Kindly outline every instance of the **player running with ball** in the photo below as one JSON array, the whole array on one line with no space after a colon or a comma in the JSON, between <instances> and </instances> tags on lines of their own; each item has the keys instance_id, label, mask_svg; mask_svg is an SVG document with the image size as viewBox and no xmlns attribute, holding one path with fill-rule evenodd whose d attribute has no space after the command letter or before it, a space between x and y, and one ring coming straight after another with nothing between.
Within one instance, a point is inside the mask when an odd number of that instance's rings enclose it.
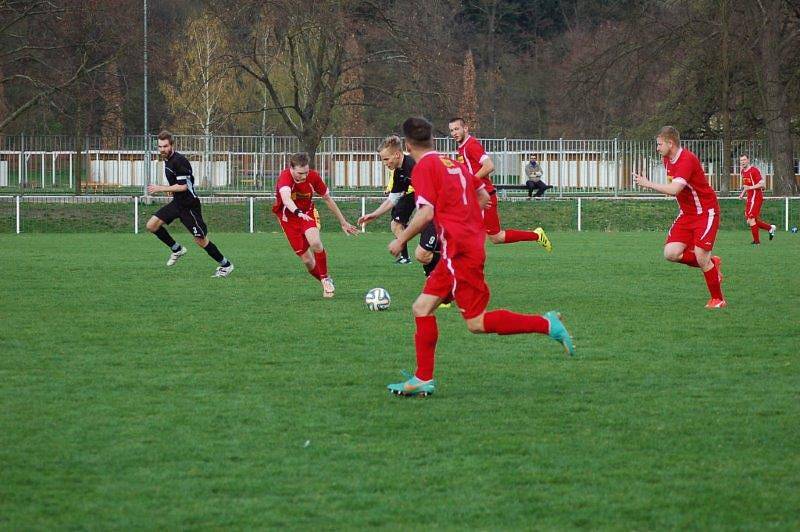
<instances>
[{"instance_id":1,"label":"player running with ball","mask_svg":"<svg viewBox=\"0 0 800 532\"><path fill-rule=\"evenodd\" d=\"M728 306L721 289L722 275L720 268L721 260L718 256L713 256L712 252L720 222L720 209L716 194L709 184L700 162L696 155L680 145L679 132L673 126L665 126L660 131L656 139L658 153L662 156L667 173L667 184L654 183L645 176L634 173L634 178L639 186L676 197L681 211L669 231L664 248L664 256L666 260L683 263L690 267L701 268L711 297L704 308L711 309L723 308Z\"/></svg>"},{"instance_id":2,"label":"player running with ball","mask_svg":"<svg viewBox=\"0 0 800 532\"><path fill-rule=\"evenodd\" d=\"M491 293L484 279L484 265L486 257L484 244L486 235L478 196L486 197L485 187L463 165L433 150L432 125L423 118L408 118L403 125L406 147L417 162L412 172L412 183L416 195L417 213L400 235L388 245L391 255L398 256L406 243L434 220L441 246L441 260L426 281L422 291L412 306L416 324L415 343L417 365L415 375L409 375L406 381L388 385L388 389L394 394L407 396L428 395L435 391L434 370L435 351L438 339L438 327L434 312L442 302L455 300L470 332L477 333L513 334L530 333L546 334L563 345L568 354L574 354L574 349L571 337L563 325L557 312L551 311L542 316L521 314L502 309L486 311Z\"/></svg>"},{"instance_id":3,"label":"player running with ball","mask_svg":"<svg viewBox=\"0 0 800 532\"><path fill-rule=\"evenodd\" d=\"M347 221L330 195L327 186L316 171L309 168L309 159L306 153L301 152L290 156L290 166L282 171L276 183L276 200L273 209L292 249L304 264L310 274L321 282L323 289L323 297L330 298L334 296L335 287L327 269L327 254L323 246L320 235L319 214L312 200L314 193L320 196L339 221L342 229L346 234L356 235L359 230Z\"/></svg>"}]
</instances>

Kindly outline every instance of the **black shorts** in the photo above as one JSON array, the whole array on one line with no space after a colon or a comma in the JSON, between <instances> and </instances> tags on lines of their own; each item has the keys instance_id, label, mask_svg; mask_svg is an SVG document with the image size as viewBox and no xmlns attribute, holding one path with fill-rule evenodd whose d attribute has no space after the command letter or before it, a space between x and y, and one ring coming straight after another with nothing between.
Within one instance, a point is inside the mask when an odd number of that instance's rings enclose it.
<instances>
[{"instance_id":1,"label":"black shorts","mask_svg":"<svg viewBox=\"0 0 800 532\"><path fill-rule=\"evenodd\" d=\"M413 193L408 193L404 195L392 209L391 214L393 220L405 226L407 226L415 207L415 199Z\"/></svg>"},{"instance_id":2,"label":"black shorts","mask_svg":"<svg viewBox=\"0 0 800 532\"><path fill-rule=\"evenodd\" d=\"M419 246L428 251L433 252L440 252L439 243L436 229L434 223L430 222L420 234Z\"/></svg>"},{"instance_id":3,"label":"black shorts","mask_svg":"<svg viewBox=\"0 0 800 532\"><path fill-rule=\"evenodd\" d=\"M194 237L203 238L207 236L207 226L202 217L201 207L199 201L190 206L184 206L180 205L174 200L159 209L154 215L168 225L178 217L182 223Z\"/></svg>"}]
</instances>

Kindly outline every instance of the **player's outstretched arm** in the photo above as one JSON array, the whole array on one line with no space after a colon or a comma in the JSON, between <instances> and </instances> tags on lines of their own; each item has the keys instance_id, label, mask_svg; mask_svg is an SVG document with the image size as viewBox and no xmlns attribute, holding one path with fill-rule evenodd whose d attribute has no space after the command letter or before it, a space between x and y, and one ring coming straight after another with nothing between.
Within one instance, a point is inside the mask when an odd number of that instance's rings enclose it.
<instances>
[{"instance_id":1,"label":"player's outstretched arm","mask_svg":"<svg viewBox=\"0 0 800 532\"><path fill-rule=\"evenodd\" d=\"M328 192L322 198L328 206L328 207L338 220L342 229L346 234L355 235L359 233L359 229L348 222L335 202Z\"/></svg>"},{"instance_id":2,"label":"player's outstretched arm","mask_svg":"<svg viewBox=\"0 0 800 532\"><path fill-rule=\"evenodd\" d=\"M674 196L678 194L686 185L685 181L682 179L677 179L668 184L663 184L655 183L643 175L635 173L632 174L637 185L644 188L648 188L661 193Z\"/></svg>"},{"instance_id":3,"label":"player's outstretched arm","mask_svg":"<svg viewBox=\"0 0 800 532\"><path fill-rule=\"evenodd\" d=\"M177 184L169 186L151 184L147 186L147 190L148 194L154 194L160 192L180 192L188 190L188 186L185 184Z\"/></svg>"},{"instance_id":4,"label":"player's outstretched arm","mask_svg":"<svg viewBox=\"0 0 800 532\"><path fill-rule=\"evenodd\" d=\"M391 195L377 208L372 212L360 217L357 221L357 225L362 225L370 222L376 219L385 213L391 210L392 208L397 202Z\"/></svg>"},{"instance_id":5,"label":"player's outstretched arm","mask_svg":"<svg viewBox=\"0 0 800 532\"><path fill-rule=\"evenodd\" d=\"M418 205L416 213L408 225L388 246L389 252L394 256L398 256L407 242L416 235L422 232L427 225L433 220L434 214L434 210L432 206L428 205Z\"/></svg>"}]
</instances>

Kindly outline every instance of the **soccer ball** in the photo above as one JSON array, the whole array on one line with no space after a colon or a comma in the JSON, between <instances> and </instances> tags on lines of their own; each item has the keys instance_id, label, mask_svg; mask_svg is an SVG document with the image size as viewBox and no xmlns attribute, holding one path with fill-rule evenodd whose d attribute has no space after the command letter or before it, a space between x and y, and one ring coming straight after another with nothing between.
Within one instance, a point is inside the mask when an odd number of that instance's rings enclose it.
<instances>
[{"instance_id":1,"label":"soccer ball","mask_svg":"<svg viewBox=\"0 0 800 532\"><path fill-rule=\"evenodd\" d=\"M373 311L381 311L389 308L391 301L388 291L383 288L377 287L368 291L365 298L365 302L368 308Z\"/></svg>"},{"instance_id":2,"label":"soccer ball","mask_svg":"<svg viewBox=\"0 0 800 532\"><path fill-rule=\"evenodd\" d=\"M791 229L791 233L797 233L798 231L798 227L794 226Z\"/></svg>"}]
</instances>

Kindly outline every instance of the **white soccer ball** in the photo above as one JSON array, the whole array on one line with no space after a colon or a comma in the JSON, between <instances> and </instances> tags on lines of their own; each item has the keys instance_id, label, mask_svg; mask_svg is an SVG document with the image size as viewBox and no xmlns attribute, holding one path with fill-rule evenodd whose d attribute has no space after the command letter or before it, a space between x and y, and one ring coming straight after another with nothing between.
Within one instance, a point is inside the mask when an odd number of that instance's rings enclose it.
<instances>
[{"instance_id":1,"label":"white soccer ball","mask_svg":"<svg viewBox=\"0 0 800 532\"><path fill-rule=\"evenodd\" d=\"M377 287L368 291L365 298L365 302L368 308L373 311L380 311L388 309L391 302L391 298L387 290L383 288Z\"/></svg>"}]
</instances>

